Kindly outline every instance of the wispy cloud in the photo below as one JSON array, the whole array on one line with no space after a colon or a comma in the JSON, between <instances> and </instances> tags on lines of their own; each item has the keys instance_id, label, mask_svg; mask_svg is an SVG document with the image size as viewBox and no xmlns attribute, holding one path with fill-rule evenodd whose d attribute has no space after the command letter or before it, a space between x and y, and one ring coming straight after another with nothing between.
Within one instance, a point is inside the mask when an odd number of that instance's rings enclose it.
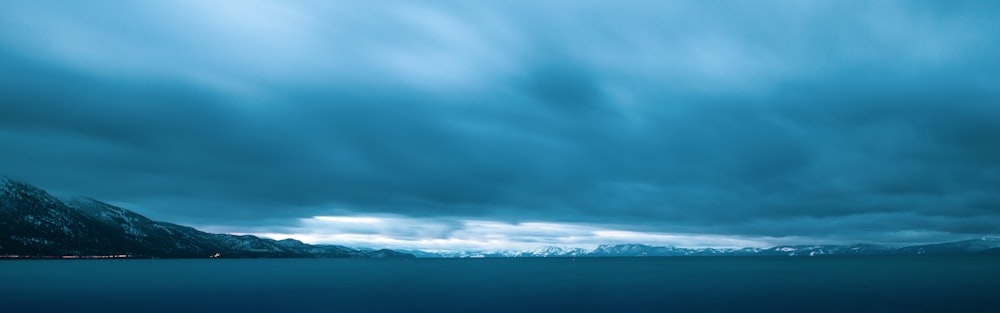
<instances>
[{"instance_id":1,"label":"wispy cloud","mask_svg":"<svg viewBox=\"0 0 1000 313\"><path fill-rule=\"evenodd\" d=\"M478 250L485 251L508 250L527 250L550 246L565 247L592 248L602 244L641 243L682 247L707 247L724 248L747 247L765 247L804 239L800 238L746 237L717 235L629 231L617 229L608 225L540 222L527 222L515 223L485 220L462 220L442 218L412 218L400 216L317 216L301 220L298 226L284 228L274 232L252 232L248 234L277 239L291 238L314 244L335 244L362 247L385 247L401 249L442 250ZM223 226L207 226L203 229L223 232L246 231L248 228L235 228Z\"/></svg>"},{"instance_id":2,"label":"wispy cloud","mask_svg":"<svg viewBox=\"0 0 1000 313\"><path fill-rule=\"evenodd\" d=\"M996 234L1000 219L1000 134L999 7L991 2L918 3L889 1L772 1L719 5L697 2L511 1L489 4L451 2L182 1L80 4L69 0L4 3L0 24L0 173L64 194L86 195L122 204L159 219L194 225L225 225L237 233L266 228L277 233L338 236L322 240L465 240L454 245L479 246L491 232L503 234L504 243L573 240L576 231L601 240L617 240L610 233L658 242L726 244L725 239L810 238L817 240L894 241ZM312 216L378 217L380 222L348 227ZM537 232L549 224L565 226L556 237ZM697 233L722 238L696 240ZM674 234L696 237L672 240Z\"/></svg>"}]
</instances>

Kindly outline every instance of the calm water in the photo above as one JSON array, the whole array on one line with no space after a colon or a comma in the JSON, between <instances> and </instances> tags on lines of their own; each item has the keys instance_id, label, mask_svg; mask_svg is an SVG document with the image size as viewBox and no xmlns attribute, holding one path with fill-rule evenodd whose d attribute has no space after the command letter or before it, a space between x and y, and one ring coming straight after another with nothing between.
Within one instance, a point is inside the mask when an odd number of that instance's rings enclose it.
<instances>
[{"instance_id":1,"label":"calm water","mask_svg":"<svg viewBox=\"0 0 1000 313\"><path fill-rule=\"evenodd\" d=\"M221 260L112 260L0 261L0 310L7 312L29 311L34 312L76 311L91 312L539 312L767 312L794 311L829 312L1000 312L1000 257L836 257L832 258L746 257L685 257L677 258L515 259L325 260L295 259Z\"/></svg>"}]
</instances>

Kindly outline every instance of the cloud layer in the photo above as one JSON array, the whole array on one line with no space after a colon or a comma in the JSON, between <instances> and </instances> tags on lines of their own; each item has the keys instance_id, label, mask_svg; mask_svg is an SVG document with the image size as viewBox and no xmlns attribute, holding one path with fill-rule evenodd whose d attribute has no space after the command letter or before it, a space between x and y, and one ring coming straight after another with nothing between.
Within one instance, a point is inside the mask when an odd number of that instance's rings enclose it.
<instances>
[{"instance_id":1,"label":"cloud layer","mask_svg":"<svg viewBox=\"0 0 1000 313\"><path fill-rule=\"evenodd\" d=\"M317 216L394 216L435 225L479 220L494 223L551 223L650 233L861 241L917 241L1000 233L1000 81L998 5L969 1L935 5L904 2L774 1L763 4L553 2L482 5L458 2L353 4L352 2L262 1L157 1L132 4L78 4L66 0L1 5L0 24L0 173L64 194L83 194L114 202L159 219L195 225L223 225L238 232L278 233ZM426 233L428 239L450 239L443 233Z\"/></svg>"}]
</instances>

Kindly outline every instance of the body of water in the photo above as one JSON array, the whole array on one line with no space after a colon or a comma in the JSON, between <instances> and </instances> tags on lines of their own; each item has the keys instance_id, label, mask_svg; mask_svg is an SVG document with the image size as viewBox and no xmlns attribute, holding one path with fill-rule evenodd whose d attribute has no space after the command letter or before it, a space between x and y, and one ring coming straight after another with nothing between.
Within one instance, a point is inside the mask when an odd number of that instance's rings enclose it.
<instances>
[{"instance_id":1,"label":"body of water","mask_svg":"<svg viewBox=\"0 0 1000 313\"><path fill-rule=\"evenodd\" d=\"M419 312L774 312L791 311L814 312L1000 312L1000 257L893 257L723 257L619 258L358 260L346 259L68 260L0 262L0 310L7 312Z\"/></svg>"}]
</instances>

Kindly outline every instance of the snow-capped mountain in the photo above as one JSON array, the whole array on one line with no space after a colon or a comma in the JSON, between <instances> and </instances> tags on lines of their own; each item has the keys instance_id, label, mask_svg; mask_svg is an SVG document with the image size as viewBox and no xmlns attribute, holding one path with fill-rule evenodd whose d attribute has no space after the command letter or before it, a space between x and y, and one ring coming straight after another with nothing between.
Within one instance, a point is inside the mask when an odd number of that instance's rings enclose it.
<instances>
[{"instance_id":1,"label":"snow-capped mountain","mask_svg":"<svg viewBox=\"0 0 1000 313\"><path fill-rule=\"evenodd\" d=\"M656 246L652 246L640 244L621 244L617 245L601 245L589 253L588 256L679 256L690 255L696 252L695 250L672 247Z\"/></svg>"},{"instance_id":2,"label":"snow-capped mountain","mask_svg":"<svg viewBox=\"0 0 1000 313\"><path fill-rule=\"evenodd\" d=\"M129 240L119 235L117 230L81 211L69 207L54 197L42 190L29 185L0 177L0 254L33 254L86 255L110 253L122 253L114 248L127 245Z\"/></svg>"},{"instance_id":3,"label":"snow-capped mountain","mask_svg":"<svg viewBox=\"0 0 1000 313\"><path fill-rule=\"evenodd\" d=\"M513 258L536 257L564 257L583 256L591 251L581 248L573 248L549 246L531 250L479 250L457 251L447 251L399 250L399 251L414 255L418 258Z\"/></svg>"},{"instance_id":4,"label":"snow-capped mountain","mask_svg":"<svg viewBox=\"0 0 1000 313\"><path fill-rule=\"evenodd\" d=\"M1000 238L987 237L963 241L903 247L891 247L867 244L847 245L804 245L727 249L705 248L687 248L633 244L601 245L592 249L573 247L547 247L531 250L459 251L420 251L357 249L335 245L309 245L293 239L275 240L246 235L215 234L203 232L193 228L149 219L137 213L90 198L75 198L63 201L34 186L0 177L0 256L19 255L42 256L89 255L130 255L135 257L196 258L218 255L222 257L321 257L344 258L401 258L408 257L439 258L575 257L651 257L674 256L817 256L840 255L952 255L969 254L1000 255Z\"/></svg>"},{"instance_id":5,"label":"snow-capped mountain","mask_svg":"<svg viewBox=\"0 0 1000 313\"><path fill-rule=\"evenodd\" d=\"M542 257L557 256L566 257L581 256L589 252L585 249L579 248L571 248L555 247L549 246L551 247L545 247L529 251L518 253L517 256L522 257Z\"/></svg>"},{"instance_id":6,"label":"snow-capped mountain","mask_svg":"<svg viewBox=\"0 0 1000 313\"><path fill-rule=\"evenodd\" d=\"M903 247L899 248L867 244L845 245L812 245L778 246L767 248L742 248L734 249L698 248L682 248L666 246L654 246L639 244L602 245L590 250L578 248L549 247L526 251L503 250L499 251L461 251L457 252L407 251L420 258L462 258L485 257L654 257L677 256L841 256L874 255L955 255L967 254L1000 255L1000 238L986 238L946 243Z\"/></svg>"},{"instance_id":7,"label":"snow-capped mountain","mask_svg":"<svg viewBox=\"0 0 1000 313\"><path fill-rule=\"evenodd\" d=\"M193 228L164 222L154 221L134 212L89 198L78 198L62 201L34 186L0 177L0 255L56 256L109 255L130 255L136 257L180 258L221 257L324 257L347 258L392 258L413 256L389 250L376 250L364 251L336 245L311 245L290 239L280 241L247 235L216 234L203 232Z\"/></svg>"}]
</instances>

